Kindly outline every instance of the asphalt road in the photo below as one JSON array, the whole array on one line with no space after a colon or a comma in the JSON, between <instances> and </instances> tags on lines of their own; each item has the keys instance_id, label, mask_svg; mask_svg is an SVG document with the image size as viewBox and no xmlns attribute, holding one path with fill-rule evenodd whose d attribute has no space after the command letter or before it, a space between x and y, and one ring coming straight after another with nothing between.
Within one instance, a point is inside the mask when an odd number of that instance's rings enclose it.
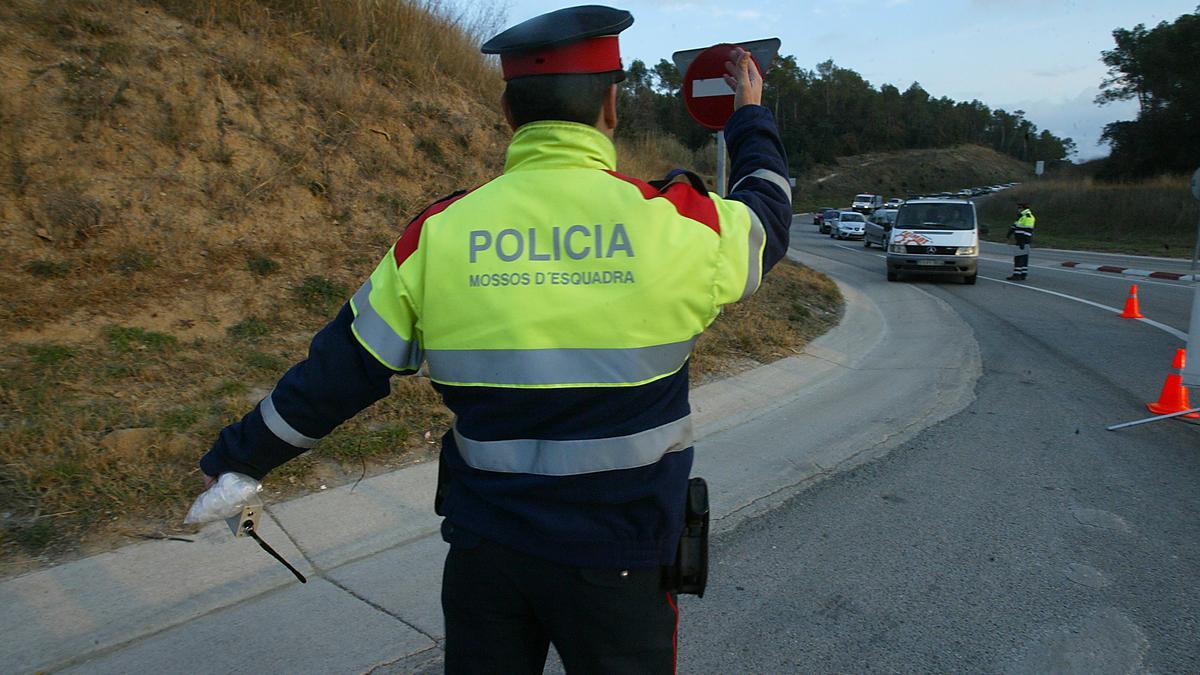
<instances>
[{"instance_id":1,"label":"asphalt road","mask_svg":"<svg viewBox=\"0 0 1200 675\"><path fill-rule=\"evenodd\" d=\"M911 281L947 303L973 328L985 368L973 404L879 459L806 490L779 508L715 538L708 595L682 602L680 672L983 672L1167 673L1200 672L1200 427L1174 420L1108 433L1105 425L1147 416L1143 403L1156 398L1180 338L1163 329L1080 302L1002 281L1012 262L990 255L982 261L978 286L935 280ZM1062 269L1054 255L1035 251L1028 286L1120 308L1131 279ZM793 228L793 247L859 268L854 280L868 295L887 284L879 251L817 235L807 218ZM1186 284L1138 281L1144 314L1177 331L1186 331L1192 290Z\"/></svg>"}]
</instances>

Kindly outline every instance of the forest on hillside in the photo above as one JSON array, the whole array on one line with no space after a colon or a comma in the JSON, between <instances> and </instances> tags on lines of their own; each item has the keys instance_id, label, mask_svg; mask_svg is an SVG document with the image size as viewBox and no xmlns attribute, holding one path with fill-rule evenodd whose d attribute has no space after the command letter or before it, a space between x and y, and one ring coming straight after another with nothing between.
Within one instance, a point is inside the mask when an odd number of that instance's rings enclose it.
<instances>
[{"instance_id":1,"label":"forest on hillside","mask_svg":"<svg viewBox=\"0 0 1200 675\"><path fill-rule=\"evenodd\" d=\"M1073 141L1040 129L1019 110L992 109L981 101L956 101L944 96L935 97L915 81L903 91L889 83L877 88L853 70L835 65L831 60L819 64L812 70L801 67L793 55L778 57L765 76L764 102L776 115L793 174L797 174L816 164L830 164L838 157L869 152L948 147L968 143L982 145L1024 161L1066 159L1076 147ZM652 66L635 59L628 68L620 95L622 122L617 134L632 138L645 135L673 135L693 150L708 142L712 134L691 120L684 108L681 93L682 77L674 64L664 59Z\"/></svg>"}]
</instances>

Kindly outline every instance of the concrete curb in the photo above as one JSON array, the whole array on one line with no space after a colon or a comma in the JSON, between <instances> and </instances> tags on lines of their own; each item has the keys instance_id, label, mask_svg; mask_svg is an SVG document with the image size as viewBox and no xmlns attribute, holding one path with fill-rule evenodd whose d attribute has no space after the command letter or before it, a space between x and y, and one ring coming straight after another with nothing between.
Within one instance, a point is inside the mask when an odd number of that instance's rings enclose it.
<instances>
[{"instance_id":1,"label":"concrete curb","mask_svg":"<svg viewBox=\"0 0 1200 675\"><path fill-rule=\"evenodd\" d=\"M1061 262L1062 267L1119 274L1138 277L1185 281L1195 281L1200 279L1200 275L1171 272L1153 271L1109 265L1099 265L1069 261Z\"/></svg>"}]
</instances>

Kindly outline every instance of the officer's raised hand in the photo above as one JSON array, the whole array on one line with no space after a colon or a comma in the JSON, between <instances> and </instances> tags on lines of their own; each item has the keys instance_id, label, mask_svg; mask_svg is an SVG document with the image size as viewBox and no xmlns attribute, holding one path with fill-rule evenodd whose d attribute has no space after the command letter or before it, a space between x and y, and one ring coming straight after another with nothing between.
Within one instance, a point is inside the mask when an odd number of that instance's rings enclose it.
<instances>
[{"instance_id":1,"label":"officer's raised hand","mask_svg":"<svg viewBox=\"0 0 1200 675\"><path fill-rule=\"evenodd\" d=\"M763 80L762 75L749 52L740 47L735 47L731 52L726 64L727 73L724 77L725 82L735 91L734 107L735 111L745 105L760 105L762 98Z\"/></svg>"}]
</instances>

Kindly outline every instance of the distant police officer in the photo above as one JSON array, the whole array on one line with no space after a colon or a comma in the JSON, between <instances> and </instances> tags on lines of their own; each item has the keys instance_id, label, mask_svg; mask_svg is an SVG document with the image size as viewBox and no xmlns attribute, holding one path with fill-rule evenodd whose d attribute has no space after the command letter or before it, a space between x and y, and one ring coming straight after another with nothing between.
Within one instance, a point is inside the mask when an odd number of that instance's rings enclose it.
<instances>
[{"instance_id":1,"label":"distant police officer","mask_svg":"<svg viewBox=\"0 0 1200 675\"><path fill-rule=\"evenodd\" d=\"M675 594L660 581L676 556L693 453L688 397L688 363L692 346L724 305L746 298L786 252L791 211L785 158L775 122L761 102L762 76L744 51L732 49L727 67L737 109L726 127L734 187L727 199L707 192L696 175L676 171L655 185L617 173L612 135L617 122L617 83L623 79L617 35L634 22L629 12L595 5L554 11L510 28L487 42L482 51L499 55L505 81L503 110L514 131L503 175L475 189L438 200L413 220L367 281L313 341L308 358L290 369L266 398L239 422L226 428L199 464L210 478L231 470L259 477L311 447L338 425L389 392L389 377L428 365L429 376L456 419L444 438L437 507L450 548L443 577L447 672L540 673L552 642L569 672L672 672L678 617Z\"/></svg>"},{"instance_id":2,"label":"distant police officer","mask_svg":"<svg viewBox=\"0 0 1200 675\"><path fill-rule=\"evenodd\" d=\"M1028 272L1029 254L1035 226L1035 218L1027 203L1018 203L1019 214L1018 218L1009 229L1008 237L1013 238L1017 250L1014 256L1013 274L1006 278L1010 280L1026 280Z\"/></svg>"}]
</instances>

